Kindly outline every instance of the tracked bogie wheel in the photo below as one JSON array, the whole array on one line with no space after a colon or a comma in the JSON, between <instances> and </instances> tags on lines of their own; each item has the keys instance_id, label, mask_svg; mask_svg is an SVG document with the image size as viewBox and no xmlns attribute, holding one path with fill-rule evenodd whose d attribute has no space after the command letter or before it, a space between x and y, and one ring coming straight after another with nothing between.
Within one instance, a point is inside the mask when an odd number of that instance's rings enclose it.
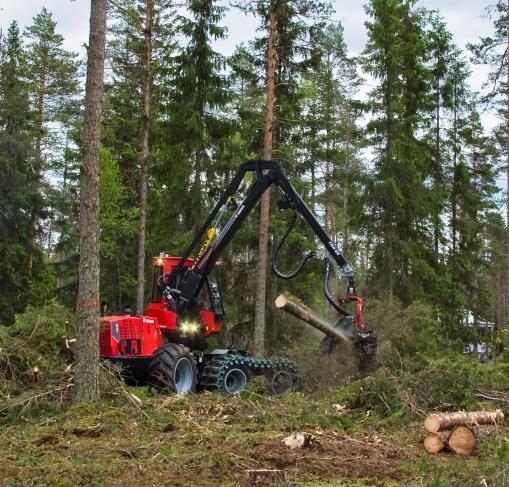
<instances>
[{"instance_id":1,"label":"tracked bogie wheel","mask_svg":"<svg viewBox=\"0 0 509 487\"><path fill-rule=\"evenodd\" d=\"M263 358L232 354L228 354L213 358L206 366L200 380L200 388L217 391L230 395L238 395L243 391L253 376L263 376L267 379L271 392L275 394L282 394L294 391L297 384L297 366L291 361L281 357Z\"/></svg>"},{"instance_id":2,"label":"tracked bogie wheel","mask_svg":"<svg viewBox=\"0 0 509 487\"><path fill-rule=\"evenodd\" d=\"M196 393L198 374L195 358L187 347L180 344L170 343L156 350L149 366L147 380L149 387L161 392L174 392L180 394Z\"/></svg>"},{"instance_id":3,"label":"tracked bogie wheel","mask_svg":"<svg viewBox=\"0 0 509 487\"><path fill-rule=\"evenodd\" d=\"M241 363L245 357L237 357L233 355L229 355L225 357L217 357L208 363L201 378L201 385L204 389L213 390L224 393L228 395L238 395L244 390L250 380L252 375L250 370L246 365Z\"/></svg>"}]
</instances>

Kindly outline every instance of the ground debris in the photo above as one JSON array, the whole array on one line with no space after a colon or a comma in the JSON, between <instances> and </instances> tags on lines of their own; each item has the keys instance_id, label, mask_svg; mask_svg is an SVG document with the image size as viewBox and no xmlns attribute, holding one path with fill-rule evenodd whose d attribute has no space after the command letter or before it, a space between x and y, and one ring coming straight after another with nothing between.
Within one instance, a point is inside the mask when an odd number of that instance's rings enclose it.
<instances>
[{"instance_id":1,"label":"ground debris","mask_svg":"<svg viewBox=\"0 0 509 487\"><path fill-rule=\"evenodd\" d=\"M373 434L372 435L366 436L363 439L363 440L366 444L370 444L374 446L379 446L383 444L383 443L382 439L377 436L379 435Z\"/></svg>"},{"instance_id":2,"label":"ground debris","mask_svg":"<svg viewBox=\"0 0 509 487\"><path fill-rule=\"evenodd\" d=\"M311 434L307 432L297 432L283 439L282 442L291 449L304 448L309 447L314 443L315 437Z\"/></svg>"},{"instance_id":3,"label":"ground debris","mask_svg":"<svg viewBox=\"0 0 509 487\"><path fill-rule=\"evenodd\" d=\"M286 479L284 472L280 470L264 469L250 469L245 471L247 484L245 485L254 486L260 486L285 487L289 485L288 481Z\"/></svg>"},{"instance_id":4,"label":"ground debris","mask_svg":"<svg viewBox=\"0 0 509 487\"><path fill-rule=\"evenodd\" d=\"M348 411L348 409L346 405L342 404L333 404L332 407L333 411L339 415L340 416L341 416L345 415Z\"/></svg>"},{"instance_id":5,"label":"ground debris","mask_svg":"<svg viewBox=\"0 0 509 487\"><path fill-rule=\"evenodd\" d=\"M92 437L98 437L105 431L105 427L100 423L90 427L75 427L71 429L71 433L77 436Z\"/></svg>"}]
</instances>

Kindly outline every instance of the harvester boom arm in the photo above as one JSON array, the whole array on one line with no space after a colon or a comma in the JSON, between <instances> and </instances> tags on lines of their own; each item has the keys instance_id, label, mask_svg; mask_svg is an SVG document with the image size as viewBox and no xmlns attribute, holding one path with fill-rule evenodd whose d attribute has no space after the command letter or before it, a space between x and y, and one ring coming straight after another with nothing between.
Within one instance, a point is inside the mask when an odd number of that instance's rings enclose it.
<instances>
[{"instance_id":1,"label":"harvester boom arm","mask_svg":"<svg viewBox=\"0 0 509 487\"><path fill-rule=\"evenodd\" d=\"M272 185L277 186L284 195L287 207L298 211L311 228L339 268L342 277L348 280L348 286L347 295L355 296L356 292L353 273L352 269L337 246L327 234L314 215L294 188L275 161L254 160L245 163L241 166L193 240L183 254L179 264L165 283L163 291L166 295L171 297L179 309L185 309L190 301L197 295L211 270L223 251L266 190ZM223 228L210 232L211 226L237 192L245 177L248 172L254 172L256 176L239 204ZM191 254L204 239L205 239L191 268L184 268L184 264ZM345 314L350 314L336 306L335 307Z\"/></svg>"}]
</instances>

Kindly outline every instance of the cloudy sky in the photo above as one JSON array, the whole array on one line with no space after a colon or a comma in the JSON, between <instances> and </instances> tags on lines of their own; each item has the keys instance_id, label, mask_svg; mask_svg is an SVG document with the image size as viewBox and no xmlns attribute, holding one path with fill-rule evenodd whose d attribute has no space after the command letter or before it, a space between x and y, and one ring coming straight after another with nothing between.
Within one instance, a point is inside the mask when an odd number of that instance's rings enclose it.
<instances>
[{"instance_id":1,"label":"cloudy sky","mask_svg":"<svg viewBox=\"0 0 509 487\"><path fill-rule=\"evenodd\" d=\"M88 29L90 0L0 0L0 26L4 31L12 20L17 20L22 27L30 24L32 17L44 7L51 11L58 24L56 29L65 37L65 48L84 54L82 46L88 39ZM480 36L488 35L491 31L491 23L484 15L489 0L421 0L420 4L429 9L439 10L446 21L457 45L463 48L468 42L476 41ZM359 0L336 0L336 18L342 21L345 31L345 38L350 50L354 54L360 53L365 45L366 37L364 25L366 18L363 8L364 1ZM229 37L217 46L225 54L230 54L237 43L248 40L253 37L257 21L251 17L247 17L236 11L230 11L224 21L229 30ZM487 74L487 67L474 66L471 82L473 90L479 90ZM485 120L488 126L495 122L493 118L486 115Z\"/></svg>"}]
</instances>

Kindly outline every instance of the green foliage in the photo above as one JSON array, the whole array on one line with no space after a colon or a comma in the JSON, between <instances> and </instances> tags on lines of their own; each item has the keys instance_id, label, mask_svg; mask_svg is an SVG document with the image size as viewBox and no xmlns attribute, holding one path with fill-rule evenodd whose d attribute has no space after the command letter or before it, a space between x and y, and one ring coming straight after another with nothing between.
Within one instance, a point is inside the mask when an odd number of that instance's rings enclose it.
<instances>
[{"instance_id":1,"label":"green foliage","mask_svg":"<svg viewBox=\"0 0 509 487\"><path fill-rule=\"evenodd\" d=\"M0 37L0 280L3 290L0 300L0 322L11 323L15 313L21 312L26 304L28 283L27 272L28 254L27 250L29 226L29 215L31 204L30 191L30 179L31 171L29 161L31 150L29 98L27 86L23 78L25 71L25 59L17 23L13 21L8 30L7 38Z\"/></svg>"},{"instance_id":2,"label":"green foliage","mask_svg":"<svg viewBox=\"0 0 509 487\"><path fill-rule=\"evenodd\" d=\"M338 401L347 401L352 407L364 410L372 410L383 416L390 416L402 411L408 414L421 414L430 409L435 408L465 409L478 407L478 399L474 393L481 391L490 391L509 392L509 363L500 360L481 363L468 356L462 354L463 346L459 343L444 340L441 326L433 317L432 309L422 304L415 304L406 308L394 305L385 307L375 305L368 313L369 317L379 316L383 318L376 327L380 343L376 360L380 368L365 378L354 380L340 388L338 392ZM480 338L471 337L472 342Z\"/></svg>"},{"instance_id":3,"label":"green foliage","mask_svg":"<svg viewBox=\"0 0 509 487\"><path fill-rule=\"evenodd\" d=\"M65 344L66 337L71 338L72 332L70 325L66 325L72 318L70 311L57 303L52 303L44 306L30 307L22 314L17 315L13 325L0 327L0 358L1 388L9 386L9 382L21 386L40 381L50 381L56 376L62 375L64 366L70 359L70 353ZM34 367L38 367L38 372L34 372Z\"/></svg>"}]
</instances>

